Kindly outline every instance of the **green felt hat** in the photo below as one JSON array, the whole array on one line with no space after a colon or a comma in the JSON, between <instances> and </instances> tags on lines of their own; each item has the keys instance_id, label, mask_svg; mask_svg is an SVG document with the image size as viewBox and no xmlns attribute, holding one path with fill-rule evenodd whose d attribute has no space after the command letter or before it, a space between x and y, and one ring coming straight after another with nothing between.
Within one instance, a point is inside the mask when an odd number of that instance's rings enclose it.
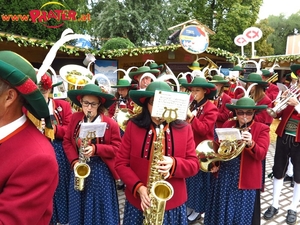
<instances>
[{"instance_id":1,"label":"green felt hat","mask_svg":"<svg viewBox=\"0 0 300 225\"><path fill-rule=\"evenodd\" d=\"M188 82L186 78L182 77L181 76L178 80L179 85L182 86L183 84L187 84Z\"/></svg>"},{"instance_id":2,"label":"green felt hat","mask_svg":"<svg viewBox=\"0 0 300 225\"><path fill-rule=\"evenodd\" d=\"M227 84L230 82L228 80L224 79L224 77L220 75L215 75L213 76L211 81L208 82L210 83L214 83L215 84L216 83Z\"/></svg>"},{"instance_id":3,"label":"green felt hat","mask_svg":"<svg viewBox=\"0 0 300 225\"><path fill-rule=\"evenodd\" d=\"M150 69L159 69L163 68L163 64L158 65L158 64L154 62L149 64Z\"/></svg>"},{"instance_id":4,"label":"green felt hat","mask_svg":"<svg viewBox=\"0 0 300 225\"><path fill-rule=\"evenodd\" d=\"M267 81L263 81L261 75L256 73L250 73L247 78L248 79L244 78L238 78L242 81L248 83L246 82L256 83L263 86L268 86L269 83Z\"/></svg>"},{"instance_id":5,"label":"green felt hat","mask_svg":"<svg viewBox=\"0 0 300 225\"><path fill-rule=\"evenodd\" d=\"M137 81L136 78L136 76L141 75L145 73L151 73L156 76L161 72L157 69L150 69L150 67L148 66L142 66L140 67L135 71L129 72L129 77L134 80Z\"/></svg>"},{"instance_id":6,"label":"green felt hat","mask_svg":"<svg viewBox=\"0 0 300 225\"><path fill-rule=\"evenodd\" d=\"M34 68L31 64L30 62L20 55L14 52L6 50L2 50L4 51L0 51L0 60L4 61L5 62L16 68L26 75L30 77L30 79L32 79L34 83L37 83L36 72Z\"/></svg>"},{"instance_id":7,"label":"green felt hat","mask_svg":"<svg viewBox=\"0 0 300 225\"><path fill-rule=\"evenodd\" d=\"M124 78L122 78L117 81L117 85L112 85L111 88L118 88L127 87L131 87L131 86L130 82L126 79Z\"/></svg>"},{"instance_id":8,"label":"green felt hat","mask_svg":"<svg viewBox=\"0 0 300 225\"><path fill-rule=\"evenodd\" d=\"M47 120L47 118L51 119L50 118L48 106L43 96L39 90L37 85L34 82L32 78L35 78L36 76L34 71L34 74L29 73L26 75L21 71L10 64L0 60L0 78L6 82L11 86L17 90L20 94L26 101L24 104L25 108L34 116L39 119L44 118L46 122L46 126L49 127L51 123L49 124L50 120ZM14 56L17 61L19 60L19 57L16 53ZM33 77L29 77L30 74Z\"/></svg>"},{"instance_id":9,"label":"green felt hat","mask_svg":"<svg viewBox=\"0 0 300 225\"><path fill-rule=\"evenodd\" d=\"M188 66L189 69L194 70L201 70L201 69L200 65L198 61L194 61L191 65Z\"/></svg>"},{"instance_id":10,"label":"green felt hat","mask_svg":"<svg viewBox=\"0 0 300 225\"><path fill-rule=\"evenodd\" d=\"M99 97L101 104L106 108L110 107L115 101L116 99L113 95L102 92L102 90L98 85L94 84L86 84L82 89L70 90L67 93L68 96L71 101L75 104L80 107L82 107L81 103L80 102L82 96L88 95L92 95L98 97Z\"/></svg>"},{"instance_id":11,"label":"green felt hat","mask_svg":"<svg viewBox=\"0 0 300 225\"><path fill-rule=\"evenodd\" d=\"M295 65L291 65L291 67L290 67L292 72L297 76L300 76L300 64L293 64Z\"/></svg>"},{"instance_id":12,"label":"green felt hat","mask_svg":"<svg viewBox=\"0 0 300 225\"><path fill-rule=\"evenodd\" d=\"M181 85L189 89L192 87L200 87L206 89L205 97L206 95L208 99L213 99L215 96L217 92L216 86L212 83L209 83L205 78L201 77L195 77L191 83L183 84Z\"/></svg>"},{"instance_id":13,"label":"green felt hat","mask_svg":"<svg viewBox=\"0 0 300 225\"><path fill-rule=\"evenodd\" d=\"M134 102L138 105L140 106L144 106L145 102L146 99L154 96L156 90L164 91L173 92L173 91L170 86L166 83L162 81L152 81L147 87L145 91L137 90L133 90L129 91L129 96L132 100Z\"/></svg>"},{"instance_id":14,"label":"green felt hat","mask_svg":"<svg viewBox=\"0 0 300 225\"><path fill-rule=\"evenodd\" d=\"M244 71L244 69L240 66L235 66L229 70L233 71Z\"/></svg>"},{"instance_id":15,"label":"green felt hat","mask_svg":"<svg viewBox=\"0 0 300 225\"><path fill-rule=\"evenodd\" d=\"M52 77L47 71L41 78L40 82L38 84L39 89L42 90L48 90L53 88L54 87L61 85L64 82L58 82L53 84L52 81Z\"/></svg>"},{"instance_id":16,"label":"green felt hat","mask_svg":"<svg viewBox=\"0 0 300 225\"><path fill-rule=\"evenodd\" d=\"M261 71L263 76L268 77L269 77L274 74L272 73L268 70L266 69L262 69Z\"/></svg>"},{"instance_id":17,"label":"green felt hat","mask_svg":"<svg viewBox=\"0 0 300 225\"><path fill-rule=\"evenodd\" d=\"M260 110L265 109L269 106L265 105L256 105L255 101L251 98L247 97L242 97L234 104L228 104L227 102L226 106L228 109L232 111L236 109L249 109Z\"/></svg>"}]
</instances>

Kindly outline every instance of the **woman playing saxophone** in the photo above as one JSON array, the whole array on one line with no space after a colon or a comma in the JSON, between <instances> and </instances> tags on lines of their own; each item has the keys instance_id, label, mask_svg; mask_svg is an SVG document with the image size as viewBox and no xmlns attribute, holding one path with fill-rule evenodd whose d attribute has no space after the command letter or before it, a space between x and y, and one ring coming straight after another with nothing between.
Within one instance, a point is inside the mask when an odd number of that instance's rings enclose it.
<instances>
[{"instance_id":1,"label":"woman playing saxophone","mask_svg":"<svg viewBox=\"0 0 300 225\"><path fill-rule=\"evenodd\" d=\"M79 152L90 160L86 162L90 168L90 174L85 178L83 191L78 191L74 189L75 170L71 175L69 193L69 223L73 225L92 224L102 225L109 224L116 225L120 224L119 217L118 201L114 175L116 175L114 168L115 156L121 142L119 127L117 123L112 119L104 114L105 110L116 100L113 95L102 92L101 88L94 84L88 84L81 89L68 91L68 96L73 103L82 108L82 111L74 113L73 114L64 138L63 145L67 157L73 168L80 161ZM96 124L100 127L102 125L105 134L101 137L94 135L87 135L82 137L79 135L81 130L88 121L91 124ZM106 128L103 127L106 122ZM95 133L90 131L89 133Z\"/></svg>"},{"instance_id":2,"label":"woman playing saxophone","mask_svg":"<svg viewBox=\"0 0 300 225\"><path fill-rule=\"evenodd\" d=\"M209 225L213 225L217 224L222 225L245 224L260 224L260 190L262 187L262 160L265 159L270 141L269 131L270 127L253 119L258 112L267 108L267 105L256 105L253 99L249 97L243 97L234 104L226 104L227 108L232 111L237 118L237 120L228 121L224 123L223 128L239 128L241 131L241 141L245 142L245 147L240 155L228 161L222 161L216 171L215 176L212 176L212 180L207 202L207 209L205 213L204 224Z\"/></svg>"},{"instance_id":3,"label":"woman playing saxophone","mask_svg":"<svg viewBox=\"0 0 300 225\"><path fill-rule=\"evenodd\" d=\"M175 224L187 225L186 210L185 204L187 197L185 178L195 175L199 170L199 163L196 154L191 127L186 122L179 120L175 120L167 124L164 118L151 116L155 90L172 92L171 87L166 83L162 81L153 81L147 87L145 91L132 90L129 94L132 100L142 108L142 112L135 117L130 119L127 125L126 131L122 139L122 144L117 154L116 167L117 172L126 185L125 192L126 198L123 225L132 225L132 220L137 224L145 224L144 215L146 220L148 213L159 219L163 214L160 223L145 223L148 224L162 224L166 225ZM166 201L165 208L156 208L152 201L153 192L150 190L150 186L156 186L155 182L151 182L159 176L173 187L173 195L170 199ZM158 196L165 196L163 191L158 191ZM160 156L158 160L154 155ZM147 215L145 211L148 211Z\"/></svg>"}]
</instances>

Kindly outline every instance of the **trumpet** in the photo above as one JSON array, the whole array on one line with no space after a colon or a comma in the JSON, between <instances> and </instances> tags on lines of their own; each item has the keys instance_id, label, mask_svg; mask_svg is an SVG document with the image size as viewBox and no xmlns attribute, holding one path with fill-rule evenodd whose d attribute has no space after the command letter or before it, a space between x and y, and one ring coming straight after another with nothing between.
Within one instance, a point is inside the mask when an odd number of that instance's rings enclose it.
<instances>
[{"instance_id":1,"label":"trumpet","mask_svg":"<svg viewBox=\"0 0 300 225\"><path fill-rule=\"evenodd\" d=\"M293 87L295 88L287 89L288 93L286 97L281 97L280 95L279 99L282 99L272 108L267 108L266 110L268 114L274 118L276 118L277 114L278 113L285 109L288 105L288 101L293 97L298 98L299 95L300 97L300 92L299 88L295 87L297 88ZM276 99L275 100L276 102Z\"/></svg>"}]
</instances>

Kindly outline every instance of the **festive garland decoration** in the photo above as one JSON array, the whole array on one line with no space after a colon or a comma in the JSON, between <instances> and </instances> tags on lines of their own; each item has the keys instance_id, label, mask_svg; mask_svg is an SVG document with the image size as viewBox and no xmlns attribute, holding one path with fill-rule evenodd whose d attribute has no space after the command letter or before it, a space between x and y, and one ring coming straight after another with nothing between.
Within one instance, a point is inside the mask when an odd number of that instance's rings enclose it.
<instances>
[{"instance_id":1,"label":"festive garland decoration","mask_svg":"<svg viewBox=\"0 0 300 225\"><path fill-rule=\"evenodd\" d=\"M136 56L144 54L150 54L162 52L167 51L174 51L181 47L181 45L177 44L178 45L173 44L165 46L141 47L122 49L118 49L105 51L94 49L86 49L68 45L64 45L58 50L68 54L78 56L82 53L87 54L89 53L104 59L108 59L120 57L125 56ZM20 47L39 47L47 49L51 48L54 44L54 42L46 41L48 40L35 39L22 36L16 35L0 32L0 41L3 42L7 41L16 43ZM265 61L263 64L267 65L269 63L280 62L278 63L291 62L295 62L300 63L300 54L296 55L281 55L266 57L262 57ZM213 48L209 47L206 51L207 53L216 55L217 56L225 57L228 62L236 63L236 58L244 59L248 59L245 57L241 57L240 55L231 53L225 50L218 48Z\"/></svg>"}]
</instances>

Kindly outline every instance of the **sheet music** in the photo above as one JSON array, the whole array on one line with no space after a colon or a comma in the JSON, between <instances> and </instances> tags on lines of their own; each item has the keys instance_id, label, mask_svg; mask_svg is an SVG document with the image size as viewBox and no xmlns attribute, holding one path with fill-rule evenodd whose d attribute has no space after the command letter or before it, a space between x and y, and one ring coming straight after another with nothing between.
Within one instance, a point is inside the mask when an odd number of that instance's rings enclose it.
<instances>
[{"instance_id":1,"label":"sheet music","mask_svg":"<svg viewBox=\"0 0 300 225\"><path fill-rule=\"evenodd\" d=\"M155 91L153 106L151 115L154 117L162 117L164 112L165 112L165 116L169 117L169 113L170 113L173 118L176 112L177 115L177 119L185 120L186 118L189 101L189 96L187 93L179 92Z\"/></svg>"},{"instance_id":2,"label":"sheet music","mask_svg":"<svg viewBox=\"0 0 300 225\"><path fill-rule=\"evenodd\" d=\"M231 141L236 140L240 140L242 139L240 131L238 128L217 128L215 129L219 140L227 140Z\"/></svg>"},{"instance_id":3,"label":"sheet music","mask_svg":"<svg viewBox=\"0 0 300 225\"><path fill-rule=\"evenodd\" d=\"M88 134L88 132L95 132L96 137L103 137L105 133L107 124L106 122L101 122L97 123L82 123L80 129L79 137L81 138L85 138Z\"/></svg>"}]
</instances>

